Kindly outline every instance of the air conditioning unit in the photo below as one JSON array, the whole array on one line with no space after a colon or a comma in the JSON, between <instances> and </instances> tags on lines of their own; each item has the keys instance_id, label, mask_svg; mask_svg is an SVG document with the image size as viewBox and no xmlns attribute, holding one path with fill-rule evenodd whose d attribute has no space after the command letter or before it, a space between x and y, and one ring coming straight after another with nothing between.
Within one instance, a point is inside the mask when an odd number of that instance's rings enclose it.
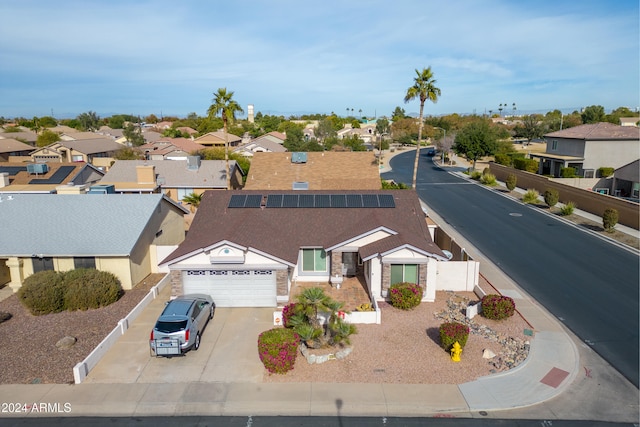
<instances>
[{"instance_id":1,"label":"air conditioning unit","mask_svg":"<svg viewBox=\"0 0 640 427\"><path fill-rule=\"evenodd\" d=\"M27 172L30 174L46 174L48 171L48 165L45 163L30 163L32 164L27 164Z\"/></svg>"}]
</instances>

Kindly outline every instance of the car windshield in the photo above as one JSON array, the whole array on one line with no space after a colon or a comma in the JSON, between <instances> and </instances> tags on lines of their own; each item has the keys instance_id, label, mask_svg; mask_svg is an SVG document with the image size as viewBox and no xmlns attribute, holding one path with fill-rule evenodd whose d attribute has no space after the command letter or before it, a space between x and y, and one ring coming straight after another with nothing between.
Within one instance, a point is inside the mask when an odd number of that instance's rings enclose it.
<instances>
[{"instance_id":1,"label":"car windshield","mask_svg":"<svg viewBox=\"0 0 640 427\"><path fill-rule=\"evenodd\" d=\"M186 328L187 324L187 320L182 320L178 321L157 321L155 329L158 331L164 333L172 333L182 331Z\"/></svg>"}]
</instances>

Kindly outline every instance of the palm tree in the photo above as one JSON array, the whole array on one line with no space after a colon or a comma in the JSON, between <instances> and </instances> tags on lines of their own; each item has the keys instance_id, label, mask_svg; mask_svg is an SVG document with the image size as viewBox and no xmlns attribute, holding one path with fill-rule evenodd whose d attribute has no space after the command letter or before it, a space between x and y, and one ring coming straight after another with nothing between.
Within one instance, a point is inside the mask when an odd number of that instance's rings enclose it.
<instances>
[{"instance_id":1,"label":"palm tree","mask_svg":"<svg viewBox=\"0 0 640 427\"><path fill-rule=\"evenodd\" d=\"M198 207L200 203L202 198L202 194L198 194L192 192L182 198L182 202L189 204L191 207L191 211L194 212Z\"/></svg>"},{"instance_id":2,"label":"palm tree","mask_svg":"<svg viewBox=\"0 0 640 427\"><path fill-rule=\"evenodd\" d=\"M223 121L223 125L225 140L225 155L226 169L227 189L231 190L231 180L229 162L228 126L228 122L235 120L235 113L243 113L243 111L239 104L233 99L234 91L227 92L226 88L219 88L217 92L214 95L213 104L209 107L208 112L209 117L214 117L220 114Z\"/></svg>"},{"instance_id":3,"label":"palm tree","mask_svg":"<svg viewBox=\"0 0 640 427\"><path fill-rule=\"evenodd\" d=\"M436 81L433 77L433 74L430 66L420 71L416 69L416 75L413 86L408 88L404 100L407 103L415 98L419 98L420 102L418 141L414 165L412 188L416 189L417 173L420 147L423 127L423 114L424 104L426 100L429 100L436 104L438 98L441 94L441 90L435 86Z\"/></svg>"}]
</instances>

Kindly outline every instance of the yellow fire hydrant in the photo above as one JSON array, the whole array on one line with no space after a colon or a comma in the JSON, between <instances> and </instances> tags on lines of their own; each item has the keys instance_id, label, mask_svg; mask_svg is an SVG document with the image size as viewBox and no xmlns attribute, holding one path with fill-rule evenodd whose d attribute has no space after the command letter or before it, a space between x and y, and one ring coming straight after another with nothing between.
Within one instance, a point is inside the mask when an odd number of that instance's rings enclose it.
<instances>
[{"instance_id":1,"label":"yellow fire hydrant","mask_svg":"<svg viewBox=\"0 0 640 427\"><path fill-rule=\"evenodd\" d=\"M459 343L459 342L456 341L453 345L451 349L451 357L452 361L456 362L460 362L461 360L460 356L462 352L462 349Z\"/></svg>"}]
</instances>

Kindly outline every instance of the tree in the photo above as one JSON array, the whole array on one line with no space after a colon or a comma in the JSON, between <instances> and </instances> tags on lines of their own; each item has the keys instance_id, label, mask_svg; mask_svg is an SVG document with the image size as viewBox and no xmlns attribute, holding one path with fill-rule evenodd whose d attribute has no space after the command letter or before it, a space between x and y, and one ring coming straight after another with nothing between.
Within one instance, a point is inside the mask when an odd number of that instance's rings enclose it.
<instances>
[{"instance_id":1,"label":"tree","mask_svg":"<svg viewBox=\"0 0 640 427\"><path fill-rule=\"evenodd\" d=\"M123 135L131 145L137 147L142 145L146 142L141 132L140 127L135 127L132 123L128 123L123 130Z\"/></svg>"},{"instance_id":2,"label":"tree","mask_svg":"<svg viewBox=\"0 0 640 427\"><path fill-rule=\"evenodd\" d=\"M182 198L182 202L189 204L192 208L191 209L192 212L196 209L198 208L202 198L202 194L194 193L192 192Z\"/></svg>"},{"instance_id":3,"label":"tree","mask_svg":"<svg viewBox=\"0 0 640 427\"><path fill-rule=\"evenodd\" d=\"M304 139L304 135L300 126L294 126L289 128L287 132L285 141L284 141L283 145L288 151L293 152L304 151L303 147L305 143Z\"/></svg>"},{"instance_id":4,"label":"tree","mask_svg":"<svg viewBox=\"0 0 640 427\"><path fill-rule=\"evenodd\" d=\"M392 116L392 121L395 122L401 119L407 118L406 117L406 115L405 110L398 106L397 106L393 112L391 116Z\"/></svg>"},{"instance_id":5,"label":"tree","mask_svg":"<svg viewBox=\"0 0 640 427\"><path fill-rule=\"evenodd\" d=\"M315 128L314 133L319 140L322 141L329 137L336 136L337 134L334 127L332 120L326 118L319 122L317 127Z\"/></svg>"},{"instance_id":6,"label":"tree","mask_svg":"<svg viewBox=\"0 0 640 427\"><path fill-rule=\"evenodd\" d=\"M412 184L412 188L416 189L417 173L423 124L423 113L425 101L429 100L436 104L438 98L441 94L441 90L435 86L436 81L433 77L431 67L427 67L420 71L416 69L416 75L413 86L408 88L404 99L405 103L418 98L420 101L419 122L418 139L415 158Z\"/></svg>"},{"instance_id":7,"label":"tree","mask_svg":"<svg viewBox=\"0 0 640 427\"><path fill-rule=\"evenodd\" d=\"M90 112L82 113L77 116L77 120L80 126L80 130L86 131L90 131L97 130L99 127L100 118L94 111L88 111Z\"/></svg>"},{"instance_id":8,"label":"tree","mask_svg":"<svg viewBox=\"0 0 640 427\"><path fill-rule=\"evenodd\" d=\"M582 121L585 124L589 124L603 122L605 119L605 111L603 106L595 105L585 107L581 115Z\"/></svg>"},{"instance_id":9,"label":"tree","mask_svg":"<svg viewBox=\"0 0 640 427\"><path fill-rule=\"evenodd\" d=\"M603 227L606 231L611 233L616 230L614 228L617 223L619 218L618 211L612 208L606 208L603 214Z\"/></svg>"},{"instance_id":10,"label":"tree","mask_svg":"<svg viewBox=\"0 0 640 427\"><path fill-rule=\"evenodd\" d=\"M37 137L36 142L36 147L42 147L47 146L55 142L60 141L60 135L48 129L44 129Z\"/></svg>"},{"instance_id":11,"label":"tree","mask_svg":"<svg viewBox=\"0 0 640 427\"><path fill-rule=\"evenodd\" d=\"M376 131L379 135L383 136L389 133L390 127L389 120L385 118L381 118L376 121Z\"/></svg>"},{"instance_id":12,"label":"tree","mask_svg":"<svg viewBox=\"0 0 640 427\"><path fill-rule=\"evenodd\" d=\"M366 151L366 148L363 141L357 136L359 135L352 135L349 137L344 139L343 142L344 147L348 148L352 151Z\"/></svg>"},{"instance_id":13,"label":"tree","mask_svg":"<svg viewBox=\"0 0 640 427\"><path fill-rule=\"evenodd\" d=\"M495 154L498 146L496 133L489 125L488 121L484 120L477 120L468 124L459 131L455 138L453 149L457 154L465 156L474 163L472 168L475 169L476 160L486 156Z\"/></svg>"},{"instance_id":14,"label":"tree","mask_svg":"<svg viewBox=\"0 0 640 427\"><path fill-rule=\"evenodd\" d=\"M529 144L534 138L540 138L545 134L544 129L541 123L541 116L533 114L531 115L527 115L522 117L522 126L516 126L515 130L516 136L520 136L526 138Z\"/></svg>"},{"instance_id":15,"label":"tree","mask_svg":"<svg viewBox=\"0 0 640 427\"><path fill-rule=\"evenodd\" d=\"M548 188L544 193L544 200L547 205L551 208L557 204L559 200L559 193L556 189Z\"/></svg>"},{"instance_id":16,"label":"tree","mask_svg":"<svg viewBox=\"0 0 640 427\"><path fill-rule=\"evenodd\" d=\"M225 141L225 156L226 168L227 190L231 189L231 180L229 164L228 124L235 120L236 113L242 113L243 111L239 104L233 99L234 91L227 92L227 88L219 88L218 90L214 95L213 104L209 107L208 112L209 117L214 117L220 114L223 122Z\"/></svg>"},{"instance_id":17,"label":"tree","mask_svg":"<svg viewBox=\"0 0 640 427\"><path fill-rule=\"evenodd\" d=\"M142 153L133 148L129 147L124 147L116 152L114 156L115 160L138 160L143 158Z\"/></svg>"}]
</instances>

